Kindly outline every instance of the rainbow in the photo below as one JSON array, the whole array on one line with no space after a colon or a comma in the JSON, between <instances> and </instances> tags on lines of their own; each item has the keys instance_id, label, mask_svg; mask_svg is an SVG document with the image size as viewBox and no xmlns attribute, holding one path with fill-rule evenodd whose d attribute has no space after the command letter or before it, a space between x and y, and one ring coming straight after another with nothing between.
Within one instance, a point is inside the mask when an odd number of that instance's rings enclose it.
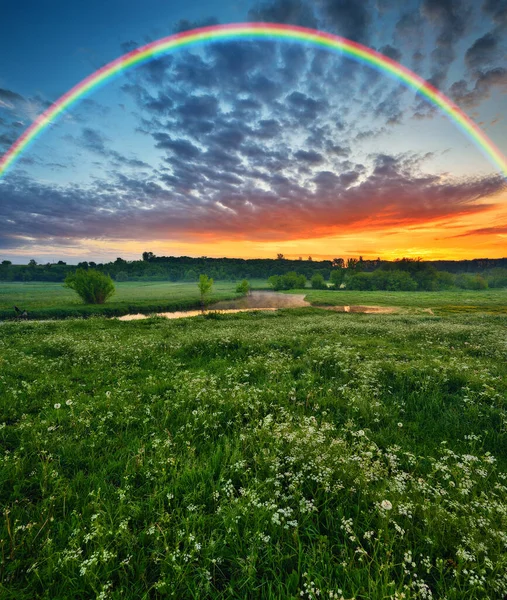
<instances>
[{"instance_id":1,"label":"rainbow","mask_svg":"<svg viewBox=\"0 0 507 600\"><path fill-rule=\"evenodd\" d=\"M507 159L479 127L459 107L432 85L408 69L391 59L363 45L332 34L293 25L258 23L241 23L204 27L162 38L132 51L107 64L80 82L60 98L39 116L0 159L0 177L2 177L34 140L66 110L83 97L122 72L160 56L176 50L204 43L225 40L252 39L270 39L295 41L338 52L361 63L368 65L394 77L438 107L453 120L473 142L500 170L507 179Z\"/></svg>"}]
</instances>

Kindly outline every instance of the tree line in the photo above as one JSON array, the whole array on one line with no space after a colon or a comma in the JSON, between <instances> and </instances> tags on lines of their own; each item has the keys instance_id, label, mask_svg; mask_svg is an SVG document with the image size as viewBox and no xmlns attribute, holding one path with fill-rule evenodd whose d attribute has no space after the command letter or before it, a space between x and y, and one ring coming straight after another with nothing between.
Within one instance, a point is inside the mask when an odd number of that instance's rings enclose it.
<instances>
[{"instance_id":1,"label":"tree line","mask_svg":"<svg viewBox=\"0 0 507 600\"><path fill-rule=\"evenodd\" d=\"M231 281L259 279L270 280L274 289L291 289L287 286L302 286L303 279L317 289L330 287L364 290L372 289L401 290L431 290L458 287L476 289L507 286L507 258L495 259L478 259L458 261L426 261L404 258L394 261L376 260L365 260L361 258L338 259L317 261L311 258L295 260L286 259L281 253L275 259L262 259L169 257L157 256L150 252L144 252L141 260L128 261L120 258L107 263L81 262L77 265L69 265L62 261L54 263L39 264L33 259L26 265L13 264L8 259L0 262L0 281L32 281L63 282L67 276L79 269L94 269L110 276L114 281L150 281L197 282L201 274L205 273L216 281Z\"/></svg>"}]
</instances>

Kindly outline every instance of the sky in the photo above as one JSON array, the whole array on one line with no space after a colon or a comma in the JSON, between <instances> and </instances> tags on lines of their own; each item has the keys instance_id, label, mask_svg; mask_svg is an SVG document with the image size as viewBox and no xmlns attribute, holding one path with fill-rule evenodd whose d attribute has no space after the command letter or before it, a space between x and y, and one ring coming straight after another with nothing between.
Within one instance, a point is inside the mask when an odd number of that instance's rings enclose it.
<instances>
[{"instance_id":1,"label":"sky","mask_svg":"<svg viewBox=\"0 0 507 600\"><path fill-rule=\"evenodd\" d=\"M157 255L262 258L335 257L451 259L507 257L507 190L504 178L497 168L446 114L392 77L341 55L293 41L245 40L215 42L174 52L127 71L74 104L36 139L0 181L0 257L17 263L91 260L138 259L145 250ZM36 117L76 84L107 63L140 46L166 36L205 25L260 21L300 25L339 35L377 50L432 83L477 123L503 154L507 156L507 0L276 0L264 2L245 0L65 0L27 0L3 5L0 26L0 155L4 154Z\"/></svg>"}]
</instances>

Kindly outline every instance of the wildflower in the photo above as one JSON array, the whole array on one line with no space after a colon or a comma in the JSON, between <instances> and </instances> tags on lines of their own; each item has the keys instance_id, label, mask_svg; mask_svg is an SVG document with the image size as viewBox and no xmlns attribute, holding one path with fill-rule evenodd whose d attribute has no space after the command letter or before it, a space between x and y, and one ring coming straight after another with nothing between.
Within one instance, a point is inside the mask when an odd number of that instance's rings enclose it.
<instances>
[{"instance_id":1,"label":"wildflower","mask_svg":"<svg viewBox=\"0 0 507 600\"><path fill-rule=\"evenodd\" d=\"M54 406L55 409L59 409L61 408L61 404L59 403L55 403Z\"/></svg>"},{"instance_id":2,"label":"wildflower","mask_svg":"<svg viewBox=\"0 0 507 600\"><path fill-rule=\"evenodd\" d=\"M381 503L381 507L385 510L391 510L392 508L392 503L388 500L383 500Z\"/></svg>"},{"instance_id":3,"label":"wildflower","mask_svg":"<svg viewBox=\"0 0 507 600\"><path fill-rule=\"evenodd\" d=\"M403 427L403 423L399 422L397 423L399 424L397 424L399 428Z\"/></svg>"},{"instance_id":4,"label":"wildflower","mask_svg":"<svg viewBox=\"0 0 507 600\"><path fill-rule=\"evenodd\" d=\"M67 400L66 401L66 405L71 406L73 403L73 401L69 399Z\"/></svg>"}]
</instances>

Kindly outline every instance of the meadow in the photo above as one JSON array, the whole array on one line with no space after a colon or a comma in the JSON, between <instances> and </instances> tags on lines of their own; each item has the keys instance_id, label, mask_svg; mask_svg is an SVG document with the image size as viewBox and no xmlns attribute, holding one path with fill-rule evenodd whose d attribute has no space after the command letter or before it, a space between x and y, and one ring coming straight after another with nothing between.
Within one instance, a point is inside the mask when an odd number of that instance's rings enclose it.
<instances>
[{"instance_id":1,"label":"meadow","mask_svg":"<svg viewBox=\"0 0 507 600\"><path fill-rule=\"evenodd\" d=\"M457 289L453 290L433 292L417 291L390 291L306 290L306 300L316 306L332 305L373 305L403 308L407 312L417 312L423 309L431 309L435 314L468 313L507 314L507 289L465 290Z\"/></svg>"},{"instance_id":2,"label":"meadow","mask_svg":"<svg viewBox=\"0 0 507 600\"><path fill-rule=\"evenodd\" d=\"M199 306L199 294L196 282L175 283L171 282L115 282L116 291L110 301L103 305L84 305L76 293L59 283L25 282L0 283L0 320L14 317L13 305L29 312L31 318L41 319L75 317L86 317L95 315L118 316L138 312L147 313L191 309ZM235 293L236 283L223 281L214 283L211 301L235 299L239 295Z\"/></svg>"},{"instance_id":3,"label":"meadow","mask_svg":"<svg viewBox=\"0 0 507 600\"><path fill-rule=\"evenodd\" d=\"M258 599L498 599L507 595L507 442L506 419L507 379L507 315L496 310L439 315L425 313L378 315L335 313L313 307L268 313L210 314L173 322L159 318L128 322L99 318L38 322L7 322L0 324L0 507L0 597L11 600L97 598ZM368 303L355 295L350 304Z\"/></svg>"}]
</instances>

